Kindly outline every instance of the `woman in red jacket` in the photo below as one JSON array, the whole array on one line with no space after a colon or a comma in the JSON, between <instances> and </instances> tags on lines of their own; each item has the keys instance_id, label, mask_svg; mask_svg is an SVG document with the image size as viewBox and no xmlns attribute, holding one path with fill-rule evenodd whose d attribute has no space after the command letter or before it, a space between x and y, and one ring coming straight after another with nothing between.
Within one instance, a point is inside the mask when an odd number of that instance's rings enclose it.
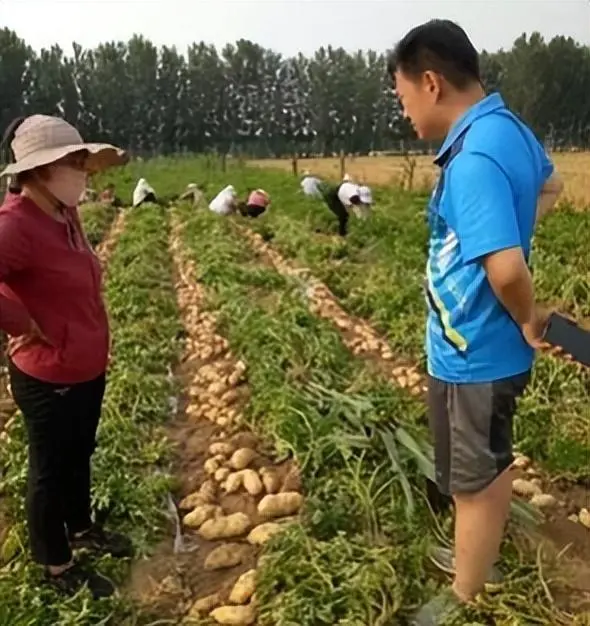
<instances>
[{"instance_id":1,"label":"woman in red jacket","mask_svg":"<svg viewBox=\"0 0 590 626\"><path fill-rule=\"evenodd\" d=\"M106 532L92 523L90 508L91 461L103 398L109 348L108 320L102 295L100 264L87 241L75 207L86 185L87 173L125 162L125 153L109 144L85 144L76 129L60 118L39 115L13 121L5 136L4 143L10 144L12 161L0 175L11 177L10 190L0 208L0 328L8 334L9 373L13 397L24 417L29 445L27 520L33 558L46 568L47 580L64 593L73 593L86 584L95 598L111 595L115 589L110 581L73 560L72 549L86 548L123 556L129 555L131 546L125 537Z\"/></svg>"}]
</instances>

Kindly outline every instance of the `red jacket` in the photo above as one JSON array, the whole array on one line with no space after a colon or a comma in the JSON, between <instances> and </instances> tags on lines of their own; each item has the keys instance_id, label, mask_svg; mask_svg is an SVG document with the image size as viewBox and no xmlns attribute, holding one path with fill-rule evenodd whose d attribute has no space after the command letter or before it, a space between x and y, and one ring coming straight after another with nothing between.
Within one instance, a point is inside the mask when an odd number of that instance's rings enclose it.
<instances>
[{"instance_id":1,"label":"red jacket","mask_svg":"<svg viewBox=\"0 0 590 626\"><path fill-rule=\"evenodd\" d=\"M68 224L59 222L43 211L29 199L9 193L0 209L0 328L13 337L28 333L33 319L51 345L39 340L16 349L10 356L17 368L29 375L44 381L59 384L72 384L92 380L105 372L108 363L109 341L108 321L102 294L100 263L86 240L76 209L68 213Z\"/></svg>"}]
</instances>

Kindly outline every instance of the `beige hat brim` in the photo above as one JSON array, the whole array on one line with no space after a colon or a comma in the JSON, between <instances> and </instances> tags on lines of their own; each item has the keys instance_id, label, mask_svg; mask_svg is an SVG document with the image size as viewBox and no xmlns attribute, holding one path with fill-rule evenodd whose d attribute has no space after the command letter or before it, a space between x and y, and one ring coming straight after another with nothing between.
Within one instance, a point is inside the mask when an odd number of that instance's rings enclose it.
<instances>
[{"instance_id":1,"label":"beige hat brim","mask_svg":"<svg viewBox=\"0 0 590 626\"><path fill-rule=\"evenodd\" d=\"M128 162L129 158L125 151L110 144L88 143L83 143L40 150L31 154L16 163L10 164L0 173L0 177L17 174L56 162L68 155L76 152L87 151L88 155L86 165L89 172L94 173L115 166L122 165Z\"/></svg>"}]
</instances>

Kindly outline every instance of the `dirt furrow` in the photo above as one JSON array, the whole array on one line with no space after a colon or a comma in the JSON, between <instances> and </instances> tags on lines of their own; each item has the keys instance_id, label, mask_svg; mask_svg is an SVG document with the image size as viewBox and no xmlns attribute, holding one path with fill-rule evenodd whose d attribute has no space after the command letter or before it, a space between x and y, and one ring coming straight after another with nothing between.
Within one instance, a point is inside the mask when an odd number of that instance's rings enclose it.
<instances>
[{"instance_id":1,"label":"dirt furrow","mask_svg":"<svg viewBox=\"0 0 590 626\"><path fill-rule=\"evenodd\" d=\"M344 342L354 354L371 362L394 384L406 389L414 396L423 396L426 389L426 379L416 365L398 361L387 341L365 320L349 315L340 305L337 299L325 284L313 276L308 268L297 267L288 261L258 234L245 227L238 226L242 235L248 239L262 260L272 265L279 273L296 278L304 283L311 311L320 316L333 322L340 331ZM590 493L586 488L567 486L563 489L557 488L549 477L532 465L531 459L518 454L514 463L515 477L513 484L514 493L530 502L544 513L547 520L544 531L555 543L560 550L571 545L581 549L584 557L590 558Z\"/></svg>"},{"instance_id":2,"label":"dirt furrow","mask_svg":"<svg viewBox=\"0 0 590 626\"><path fill-rule=\"evenodd\" d=\"M179 507L182 517L182 547L147 566L141 579L151 581L151 587L144 590L144 602L148 596L153 611L159 615L169 612L186 624L197 623L207 615L219 624L247 625L256 623L256 568L261 546L294 519L303 503L298 469L291 461L276 463L262 441L244 426L243 414L250 392L247 381L247 365L234 356L226 339L216 333L216 316L205 308L205 290L196 280L195 266L181 242L182 226L174 217L170 245L176 271L178 304L186 332L185 352L176 374L183 388L176 418L167 434L175 444L176 465L175 475L179 484Z\"/></svg>"}]
</instances>

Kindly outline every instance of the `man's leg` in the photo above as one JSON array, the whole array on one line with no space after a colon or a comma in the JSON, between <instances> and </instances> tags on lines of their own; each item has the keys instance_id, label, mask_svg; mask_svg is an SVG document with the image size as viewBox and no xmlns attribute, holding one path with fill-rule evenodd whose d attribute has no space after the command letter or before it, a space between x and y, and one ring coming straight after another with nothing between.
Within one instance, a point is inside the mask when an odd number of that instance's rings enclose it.
<instances>
[{"instance_id":1,"label":"man's leg","mask_svg":"<svg viewBox=\"0 0 590 626\"><path fill-rule=\"evenodd\" d=\"M453 588L460 600L469 601L484 589L488 575L498 557L512 498L512 479L510 468L513 461L512 446L512 425L518 399L523 393L530 378L530 373L486 384L456 385L449 388L449 409L452 426L451 433L451 456L450 489L456 505L455 542L456 574Z\"/></svg>"},{"instance_id":2,"label":"man's leg","mask_svg":"<svg viewBox=\"0 0 590 626\"><path fill-rule=\"evenodd\" d=\"M486 384L448 384L430 377L428 387L429 418L435 441L436 480L440 492L453 495L456 512L455 537L455 558L450 567L456 570L452 596L460 602L468 602L483 590L498 556L512 496L510 469L512 461L512 421L516 408L516 400L523 392L531 375L527 373L508 379ZM449 606L448 596L443 603L436 599L424 607L416 616L414 624L426 625L438 623Z\"/></svg>"}]
</instances>

